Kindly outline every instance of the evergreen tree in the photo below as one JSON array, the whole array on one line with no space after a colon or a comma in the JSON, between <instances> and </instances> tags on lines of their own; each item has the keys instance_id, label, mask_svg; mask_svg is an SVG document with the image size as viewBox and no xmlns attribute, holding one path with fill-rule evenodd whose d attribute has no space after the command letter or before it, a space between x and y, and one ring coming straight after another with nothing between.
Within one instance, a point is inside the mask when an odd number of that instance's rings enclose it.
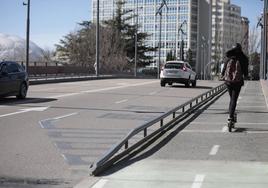
<instances>
[{"instance_id":1,"label":"evergreen tree","mask_svg":"<svg viewBox=\"0 0 268 188\"><path fill-rule=\"evenodd\" d=\"M130 62L134 62L135 52L135 37L136 33L137 33L137 47L138 51L137 52L138 66L148 64L152 61L152 57L147 55L148 52L156 51L156 48L150 47L145 44L145 40L150 36L146 33L141 32L137 32L138 31L139 26L135 25L132 25L129 23L131 19L136 19L135 17L139 15L133 15L133 10L127 10L123 11L123 6L125 5L125 1L124 0L120 0L118 1L117 2L117 8L115 18L111 20L106 21L105 24L110 26L116 30L122 38L122 40L127 57L128 61ZM132 15L129 14L131 13Z\"/></svg>"},{"instance_id":2,"label":"evergreen tree","mask_svg":"<svg viewBox=\"0 0 268 188\"><path fill-rule=\"evenodd\" d=\"M171 49L167 54L166 61L169 61L176 60L176 56L175 55L172 51Z\"/></svg>"}]
</instances>

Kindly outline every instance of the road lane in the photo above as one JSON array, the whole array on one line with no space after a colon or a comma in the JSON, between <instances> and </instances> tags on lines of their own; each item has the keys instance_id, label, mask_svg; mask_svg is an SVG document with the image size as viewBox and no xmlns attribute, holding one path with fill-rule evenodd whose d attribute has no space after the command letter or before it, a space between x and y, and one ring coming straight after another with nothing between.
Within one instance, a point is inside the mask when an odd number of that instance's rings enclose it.
<instances>
[{"instance_id":1,"label":"road lane","mask_svg":"<svg viewBox=\"0 0 268 188\"><path fill-rule=\"evenodd\" d=\"M132 129L160 115L170 109L208 90L212 87L219 85L219 82L201 82L197 88L185 88L179 85L164 88L160 87L159 82L154 80L116 79L111 80L100 80L84 82L39 85L31 86L29 92L28 99L22 101L18 101L12 98L0 101L0 114L13 113L19 111L20 109L45 107L49 106L50 108L42 112L31 112L3 118L0 118L0 132L1 149L8 152L1 154L1 161L6 161L5 165L0 167L0 176L6 176L37 179L42 178L57 178L69 181L73 183L88 175L88 167L92 163L122 138ZM124 101L116 105L115 101ZM24 156L26 159L21 159L17 156ZM18 146L17 143L23 143ZM27 168L24 168L26 163ZM62 96L58 98L55 96Z\"/></svg>"},{"instance_id":2,"label":"road lane","mask_svg":"<svg viewBox=\"0 0 268 188\"><path fill-rule=\"evenodd\" d=\"M229 98L227 93L207 108L200 109L201 114L198 116L193 115L188 118L192 121L186 120L181 123L185 128L181 130L177 127L167 132L164 136L149 147L142 153L132 158L124 165L114 168L112 173L104 177L108 180L103 188L114 188L119 184L126 187L179 187L201 186L199 180L196 184L196 177L199 175L205 175L202 183L202 187L213 187L222 188L226 187L247 188L251 187L264 188L268 186L267 176L268 158L268 148L266 143L268 142L268 125L267 121L268 117L268 111L259 82L248 82L242 93L237 109L238 115L238 122L233 133L223 131L223 127L226 127L228 115L227 111Z\"/></svg>"}]
</instances>

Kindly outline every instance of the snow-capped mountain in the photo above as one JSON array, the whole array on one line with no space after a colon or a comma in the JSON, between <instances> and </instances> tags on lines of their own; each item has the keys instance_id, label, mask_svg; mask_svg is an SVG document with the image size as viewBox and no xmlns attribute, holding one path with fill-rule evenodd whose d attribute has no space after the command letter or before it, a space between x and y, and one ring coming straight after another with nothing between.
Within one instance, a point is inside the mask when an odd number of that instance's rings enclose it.
<instances>
[{"instance_id":1,"label":"snow-capped mountain","mask_svg":"<svg viewBox=\"0 0 268 188\"><path fill-rule=\"evenodd\" d=\"M0 61L4 60L19 61L25 61L26 47L26 40L17 36L8 35L6 34L0 33ZM29 60L32 61L38 61L42 59L43 55L43 50L34 43L32 42L30 42L29 47Z\"/></svg>"}]
</instances>

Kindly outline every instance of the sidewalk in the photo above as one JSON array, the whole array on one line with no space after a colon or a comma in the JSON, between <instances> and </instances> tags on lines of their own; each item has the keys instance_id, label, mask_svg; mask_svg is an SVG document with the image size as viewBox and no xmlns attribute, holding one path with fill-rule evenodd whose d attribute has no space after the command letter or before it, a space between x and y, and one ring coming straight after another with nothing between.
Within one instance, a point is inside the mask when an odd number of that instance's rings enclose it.
<instances>
[{"instance_id":1,"label":"sidewalk","mask_svg":"<svg viewBox=\"0 0 268 188\"><path fill-rule=\"evenodd\" d=\"M191 118L191 121L186 121L177 126L186 127L183 129L175 128L167 133L159 140L138 156L136 156L122 166L113 169L97 181L95 185L82 187L105 188L115 188L119 187L136 188L190 188L253 188L268 188L268 182L267 176L268 172L268 107L263 92L268 96L268 85L264 82L255 82L251 81L246 83L241 92L237 107L238 119L234 132L230 133L227 130L227 119L228 115L227 111L229 99L228 93L226 93L216 101L209 106L199 110L200 114L198 117L195 113Z\"/></svg>"},{"instance_id":2,"label":"sidewalk","mask_svg":"<svg viewBox=\"0 0 268 188\"><path fill-rule=\"evenodd\" d=\"M268 80L262 80L260 81L262 86L263 92L264 93L267 106L268 108Z\"/></svg>"}]
</instances>

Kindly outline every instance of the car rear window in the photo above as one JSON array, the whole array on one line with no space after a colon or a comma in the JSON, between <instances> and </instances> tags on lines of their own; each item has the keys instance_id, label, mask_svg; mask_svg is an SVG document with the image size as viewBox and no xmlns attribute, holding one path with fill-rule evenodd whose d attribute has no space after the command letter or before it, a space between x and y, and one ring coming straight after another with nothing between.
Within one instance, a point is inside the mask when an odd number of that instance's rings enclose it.
<instances>
[{"instance_id":1,"label":"car rear window","mask_svg":"<svg viewBox=\"0 0 268 188\"><path fill-rule=\"evenodd\" d=\"M167 63L166 65L165 63L165 68L168 69L182 69L183 68L183 64L181 63Z\"/></svg>"}]
</instances>

